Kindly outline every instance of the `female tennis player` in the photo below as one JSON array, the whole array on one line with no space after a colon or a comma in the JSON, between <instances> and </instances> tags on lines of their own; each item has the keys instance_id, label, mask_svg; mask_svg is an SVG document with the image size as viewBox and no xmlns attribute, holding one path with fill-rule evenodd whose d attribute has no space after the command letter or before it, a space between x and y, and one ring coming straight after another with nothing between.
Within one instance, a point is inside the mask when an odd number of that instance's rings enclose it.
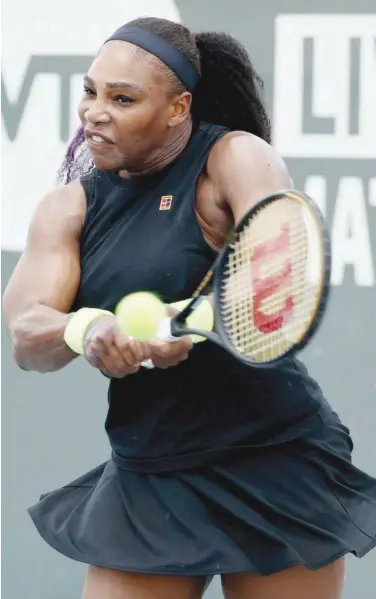
<instances>
[{"instance_id":1,"label":"female tennis player","mask_svg":"<svg viewBox=\"0 0 376 599\"><path fill-rule=\"evenodd\" d=\"M229 230L261 198L292 185L286 166L270 145L270 124L261 99L261 83L244 49L231 37L213 32L194 35L183 26L163 19L143 18L123 26L104 42L85 77L79 111L82 127L70 146L61 173L65 184L46 196L37 209L30 228L27 248L14 272L4 297L4 310L17 364L23 369L44 372L59 370L80 355L109 378L109 406L106 427L112 450L111 459L75 481L42 497L29 511L40 534L58 552L89 565L83 599L199 599L212 576L220 574L226 599L340 599L344 576L344 555L351 553L361 558L376 545L376 480L351 465L352 442L349 433L300 362L291 357L267 369L252 368L209 341L193 346L187 336L172 344L157 339L142 343L127 337L118 328L113 312L121 297L136 290L156 291L166 304L189 298L209 269ZM140 366L143 360L153 360L153 371Z\"/></svg>"}]
</instances>

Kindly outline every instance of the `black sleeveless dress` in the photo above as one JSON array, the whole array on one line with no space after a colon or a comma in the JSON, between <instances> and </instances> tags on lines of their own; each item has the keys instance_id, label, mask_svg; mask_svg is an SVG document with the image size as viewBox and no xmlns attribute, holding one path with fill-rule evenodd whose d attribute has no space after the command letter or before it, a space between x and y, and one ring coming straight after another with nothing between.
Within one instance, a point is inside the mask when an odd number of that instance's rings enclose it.
<instances>
[{"instance_id":1,"label":"black sleeveless dress","mask_svg":"<svg viewBox=\"0 0 376 599\"><path fill-rule=\"evenodd\" d=\"M106 427L112 451L110 460L64 487L42 497L29 511L41 536L60 553L81 562L124 571L195 575L208 575L244 571L269 574L301 563L314 570L349 552L361 557L376 545L376 481L351 464L352 441L347 430L325 400L320 389L297 359L288 359L276 367L261 371L244 365L208 341L197 345L186 362L167 370L147 370L109 383L109 405ZM220 127L202 123L196 126L184 151L170 166L153 175L130 181L96 169L81 181L87 197L87 214L82 235L82 279L74 307L90 306L112 310L124 295L135 290L152 290L168 302L189 298L215 258L213 250L206 244L195 217L195 195L197 183L213 144L227 132Z\"/></svg>"}]
</instances>

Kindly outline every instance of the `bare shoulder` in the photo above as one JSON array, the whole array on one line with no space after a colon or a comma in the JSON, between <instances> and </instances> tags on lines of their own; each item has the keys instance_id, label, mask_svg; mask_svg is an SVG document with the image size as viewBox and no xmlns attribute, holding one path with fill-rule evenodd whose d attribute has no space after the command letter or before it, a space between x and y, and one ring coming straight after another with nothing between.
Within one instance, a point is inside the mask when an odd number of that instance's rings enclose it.
<instances>
[{"instance_id":1,"label":"bare shoulder","mask_svg":"<svg viewBox=\"0 0 376 599\"><path fill-rule=\"evenodd\" d=\"M279 186L281 181L286 183L287 186L291 186L292 182L291 178L284 160L274 147L262 139L249 133L238 131L234 131L227 134L215 145L209 157L208 164L208 174L221 179L232 174L240 174L248 179L251 175L256 182L262 177L266 177L270 179L276 178Z\"/></svg>"},{"instance_id":2,"label":"bare shoulder","mask_svg":"<svg viewBox=\"0 0 376 599\"><path fill-rule=\"evenodd\" d=\"M68 232L75 236L79 236L81 232L85 218L86 212L86 199L84 190L82 186L79 182L72 182L68 184L54 189L45 195L41 200L37 206L33 216L29 231L29 236L33 236L33 232L39 235L43 232L50 235L55 235L61 232Z\"/></svg>"},{"instance_id":3,"label":"bare shoulder","mask_svg":"<svg viewBox=\"0 0 376 599\"><path fill-rule=\"evenodd\" d=\"M268 166L271 168L277 168L286 169L286 165L282 157L273 146L261 138L249 133L241 131L234 131L227 134L216 143L209 157L209 161L215 166L218 161L230 160L232 162L246 163L249 167L250 158L258 166Z\"/></svg>"},{"instance_id":4,"label":"bare shoulder","mask_svg":"<svg viewBox=\"0 0 376 599\"><path fill-rule=\"evenodd\" d=\"M208 243L216 248L221 248L230 228L243 217L246 212L260 199L275 192L292 187L292 181L284 160L272 146L260 138L245 132L235 131L227 134L214 145L210 153L206 167L205 176L201 178L196 199L196 213L199 224Z\"/></svg>"},{"instance_id":5,"label":"bare shoulder","mask_svg":"<svg viewBox=\"0 0 376 599\"><path fill-rule=\"evenodd\" d=\"M45 195L38 204L36 212L42 212L46 215L49 213L53 214L54 213L68 216L76 214L81 214L85 215L86 211L86 201L85 192L81 184L76 181L74 181L66 185L58 187L52 190Z\"/></svg>"},{"instance_id":6,"label":"bare shoulder","mask_svg":"<svg viewBox=\"0 0 376 599\"><path fill-rule=\"evenodd\" d=\"M84 190L79 183L74 182L63 187L57 188L50 192L39 202L30 224L26 247L13 272L4 294L3 305L8 321L22 313L26 308L38 303L66 313L71 307L78 288L80 277L80 239L86 212L86 200Z\"/></svg>"},{"instance_id":7,"label":"bare shoulder","mask_svg":"<svg viewBox=\"0 0 376 599\"><path fill-rule=\"evenodd\" d=\"M275 192L293 187L292 179L283 159L276 150L270 144L258 137L245 132L235 131L224 136L213 148L208 160L207 169L207 175L210 181L217 191L216 196L223 209L230 208L236 221L243 214L258 200Z\"/></svg>"}]
</instances>

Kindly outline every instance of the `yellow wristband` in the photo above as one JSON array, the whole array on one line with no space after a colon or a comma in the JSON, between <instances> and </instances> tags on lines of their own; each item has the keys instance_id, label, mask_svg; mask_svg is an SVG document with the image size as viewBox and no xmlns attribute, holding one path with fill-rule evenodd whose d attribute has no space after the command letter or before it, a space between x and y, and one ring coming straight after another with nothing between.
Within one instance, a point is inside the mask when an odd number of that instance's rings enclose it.
<instances>
[{"instance_id":1,"label":"yellow wristband","mask_svg":"<svg viewBox=\"0 0 376 599\"><path fill-rule=\"evenodd\" d=\"M82 355L84 354L84 349L83 344L85 335L88 328L94 321L104 315L112 315L110 311L93 308L82 308L72 315L64 331L64 339L66 344L76 353Z\"/></svg>"}]
</instances>

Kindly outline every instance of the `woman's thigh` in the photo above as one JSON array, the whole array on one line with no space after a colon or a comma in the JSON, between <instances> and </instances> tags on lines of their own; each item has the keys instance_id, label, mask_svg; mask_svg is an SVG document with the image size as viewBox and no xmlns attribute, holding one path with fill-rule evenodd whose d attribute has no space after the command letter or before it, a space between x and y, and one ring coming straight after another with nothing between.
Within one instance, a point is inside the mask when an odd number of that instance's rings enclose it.
<instances>
[{"instance_id":1,"label":"woman's thigh","mask_svg":"<svg viewBox=\"0 0 376 599\"><path fill-rule=\"evenodd\" d=\"M126 573L118 571L89 566L83 593L82 599L201 599L205 588L206 582L205 578L177 576L153 575L146 574Z\"/></svg>"},{"instance_id":2,"label":"woman's thigh","mask_svg":"<svg viewBox=\"0 0 376 599\"><path fill-rule=\"evenodd\" d=\"M226 599L341 599L344 577L344 559L341 559L319 570L310 570L302 566L291 568L282 572L266 576L250 573L230 574L222 577L222 584Z\"/></svg>"}]
</instances>

